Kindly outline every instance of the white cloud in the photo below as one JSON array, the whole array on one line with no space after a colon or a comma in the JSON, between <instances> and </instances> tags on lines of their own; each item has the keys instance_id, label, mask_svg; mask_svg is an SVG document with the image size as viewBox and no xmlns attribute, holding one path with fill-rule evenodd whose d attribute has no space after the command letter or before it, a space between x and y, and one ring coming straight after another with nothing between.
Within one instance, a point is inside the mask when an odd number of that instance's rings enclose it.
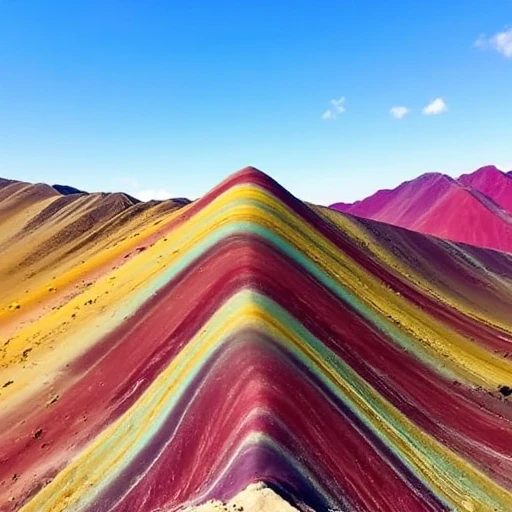
<instances>
[{"instance_id":1,"label":"white cloud","mask_svg":"<svg viewBox=\"0 0 512 512\"><path fill-rule=\"evenodd\" d=\"M330 119L334 119L340 114L344 113L346 109L345 106L346 97L341 97L338 99L332 99L331 102L332 107L324 112L322 116L322 119L326 120Z\"/></svg>"},{"instance_id":2,"label":"white cloud","mask_svg":"<svg viewBox=\"0 0 512 512\"><path fill-rule=\"evenodd\" d=\"M397 119L402 119L412 111L410 109L404 106L394 106L390 109L390 113L393 117Z\"/></svg>"},{"instance_id":3,"label":"white cloud","mask_svg":"<svg viewBox=\"0 0 512 512\"><path fill-rule=\"evenodd\" d=\"M165 189L148 189L146 190L142 190L135 193L133 195L142 201L159 200L164 200L169 199L173 196Z\"/></svg>"},{"instance_id":4,"label":"white cloud","mask_svg":"<svg viewBox=\"0 0 512 512\"><path fill-rule=\"evenodd\" d=\"M125 192L134 197L142 201L159 200L166 200L172 198L172 194L163 188L149 189L143 189L144 185L134 178L129 176L118 176L112 179L113 186L113 190Z\"/></svg>"},{"instance_id":5,"label":"white cloud","mask_svg":"<svg viewBox=\"0 0 512 512\"><path fill-rule=\"evenodd\" d=\"M482 33L474 43L473 46L477 48L483 48L487 47L488 43L488 38L483 34Z\"/></svg>"},{"instance_id":6,"label":"white cloud","mask_svg":"<svg viewBox=\"0 0 512 512\"><path fill-rule=\"evenodd\" d=\"M345 97L340 97L339 99L335 99L331 100L331 104L333 105L334 110L338 113L342 113L346 110L344 105L346 100Z\"/></svg>"},{"instance_id":7,"label":"white cloud","mask_svg":"<svg viewBox=\"0 0 512 512\"><path fill-rule=\"evenodd\" d=\"M503 55L507 58L512 58L512 27L489 37L482 35L475 41L474 46L481 48L486 48L490 47L497 51Z\"/></svg>"},{"instance_id":8,"label":"white cloud","mask_svg":"<svg viewBox=\"0 0 512 512\"><path fill-rule=\"evenodd\" d=\"M433 100L433 101L423 108L423 114L428 115L437 115L443 113L447 111L447 106L443 99L441 98L437 98Z\"/></svg>"}]
</instances>

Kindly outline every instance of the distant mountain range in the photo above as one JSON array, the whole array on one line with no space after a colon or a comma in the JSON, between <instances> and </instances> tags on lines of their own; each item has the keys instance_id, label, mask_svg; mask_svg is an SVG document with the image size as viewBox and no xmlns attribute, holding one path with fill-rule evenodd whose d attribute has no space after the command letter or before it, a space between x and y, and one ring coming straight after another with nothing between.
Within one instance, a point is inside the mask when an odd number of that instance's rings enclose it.
<instances>
[{"instance_id":1,"label":"distant mountain range","mask_svg":"<svg viewBox=\"0 0 512 512\"><path fill-rule=\"evenodd\" d=\"M365 199L351 204L343 203L334 203L331 208L356 216L384 222L416 231L455 241L503 251L512 252L512 171L505 173L493 166L485 166L470 174L465 174L456 179L440 173L427 173L411 181L404 182L393 190L381 190Z\"/></svg>"},{"instance_id":2,"label":"distant mountain range","mask_svg":"<svg viewBox=\"0 0 512 512\"><path fill-rule=\"evenodd\" d=\"M2 229L0 236L0 248L12 247L19 243L21 247L30 247L30 261L35 261L54 252L57 247L65 254L78 254L94 241L121 233L126 226L135 221L146 222L150 219L158 220L164 213L173 211L189 204L189 200L181 198L158 201L143 202L123 192L107 193L100 192L88 193L69 186L38 183L34 184L15 180L0 178L0 225ZM24 260L20 260L20 265L24 264Z\"/></svg>"}]
</instances>

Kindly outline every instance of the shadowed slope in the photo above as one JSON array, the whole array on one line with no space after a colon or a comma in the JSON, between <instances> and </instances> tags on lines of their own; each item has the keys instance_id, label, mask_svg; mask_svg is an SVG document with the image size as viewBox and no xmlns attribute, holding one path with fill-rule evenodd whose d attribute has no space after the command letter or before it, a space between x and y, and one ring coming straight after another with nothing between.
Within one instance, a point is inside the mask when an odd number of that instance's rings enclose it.
<instances>
[{"instance_id":1,"label":"shadowed slope","mask_svg":"<svg viewBox=\"0 0 512 512\"><path fill-rule=\"evenodd\" d=\"M365 511L511 510L512 504L512 413L505 395L512 380L510 320L512 259L506 255L458 245L303 204L263 173L250 168L238 172L195 203L139 228L144 251L133 238L125 241L136 254L107 265L98 255L87 263L91 283L69 298L54 299L55 306L23 325L15 319L41 307L28 296L19 309L6 312L0 326L10 337L3 349L0 432L2 510L172 510L214 499L227 501L252 483L263 482L299 509ZM63 273L62 286L72 275Z\"/></svg>"},{"instance_id":2,"label":"shadowed slope","mask_svg":"<svg viewBox=\"0 0 512 512\"><path fill-rule=\"evenodd\" d=\"M53 187L58 192L63 195L67 195L80 194L87 193L74 187L65 185L54 184Z\"/></svg>"}]
</instances>

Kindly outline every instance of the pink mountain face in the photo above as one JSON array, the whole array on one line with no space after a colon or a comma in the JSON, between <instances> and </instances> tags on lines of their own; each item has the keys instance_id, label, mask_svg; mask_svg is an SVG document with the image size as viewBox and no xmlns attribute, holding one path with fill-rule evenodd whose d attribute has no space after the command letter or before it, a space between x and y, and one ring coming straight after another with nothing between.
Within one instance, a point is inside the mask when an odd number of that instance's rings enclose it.
<instances>
[{"instance_id":1,"label":"pink mountain face","mask_svg":"<svg viewBox=\"0 0 512 512\"><path fill-rule=\"evenodd\" d=\"M433 173L423 175L412 181L406 182L391 191L380 191L369 198L353 205L347 212L359 216L366 217L401 226L408 227L423 217L430 207L446 194L452 188L457 186L454 180L442 174Z\"/></svg>"},{"instance_id":2,"label":"pink mountain face","mask_svg":"<svg viewBox=\"0 0 512 512\"><path fill-rule=\"evenodd\" d=\"M376 220L447 239L493 249L512 252L512 174L503 173L493 166L487 166L479 169L471 174L464 175L456 180L440 173L429 173L404 183L392 190L382 190L363 200L352 204L336 203L331 208L360 217Z\"/></svg>"},{"instance_id":3,"label":"pink mountain face","mask_svg":"<svg viewBox=\"0 0 512 512\"><path fill-rule=\"evenodd\" d=\"M512 214L512 175L499 171L495 166L485 166L470 174L463 175L457 180L464 185L480 192L492 199L498 205L510 214Z\"/></svg>"}]
</instances>

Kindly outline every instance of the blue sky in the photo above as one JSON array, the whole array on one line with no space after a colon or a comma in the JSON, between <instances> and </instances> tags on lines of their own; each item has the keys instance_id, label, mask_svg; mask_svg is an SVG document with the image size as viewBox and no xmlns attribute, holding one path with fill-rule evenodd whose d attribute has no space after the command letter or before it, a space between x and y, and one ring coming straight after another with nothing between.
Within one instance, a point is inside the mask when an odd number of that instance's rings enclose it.
<instances>
[{"instance_id":1,"label":"blue sky","mask_svg":"<svg viewBox=\"0 0 512 512\"><path fill-rule=\"evenodd\" d=\"M69 184L88 190L122 190L145 197L152 194L197 197L238 168L251 164L267 172L299 197L318 203L353 200L431 170L456 175L490 162L512 170L512 31L512 0L348 1L292 0L257 1L85 0L0 0L0 177ZM411 110L399 120L391 115L393 106ZM437 99L431 110L441 113L426 115L422 110Z\"/></svg>"}]
</instances>

